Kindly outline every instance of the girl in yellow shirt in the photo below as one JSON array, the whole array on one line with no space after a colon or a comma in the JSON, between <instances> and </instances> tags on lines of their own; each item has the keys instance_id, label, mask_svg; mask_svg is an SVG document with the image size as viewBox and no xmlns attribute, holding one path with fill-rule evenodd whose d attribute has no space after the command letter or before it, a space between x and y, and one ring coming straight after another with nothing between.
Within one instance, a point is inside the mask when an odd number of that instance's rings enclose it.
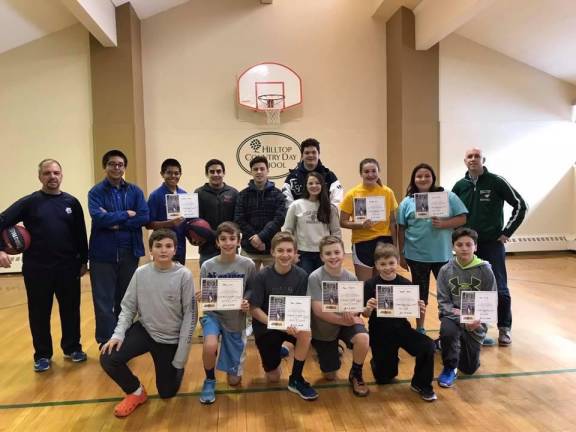
<instances>
[{"instance_id":1,"label":"girl in yellow shirt","mask_svg":"<svg viewBox=\"0 0 576 432\"><path fill-rule=\"evenodd\" d=\"M362 182L347 192L341 205L340 224L342 228L352 229L352 245L355 273L359 280L364 281L369 279L375 274L374 267L374 250L379 242L396 244L396 220L395 216L398 205L392 190L382 184L379 175L380 167L377 159L367 158L360 161L360 174L362 178Z\"/></svg>"}]
</instances>

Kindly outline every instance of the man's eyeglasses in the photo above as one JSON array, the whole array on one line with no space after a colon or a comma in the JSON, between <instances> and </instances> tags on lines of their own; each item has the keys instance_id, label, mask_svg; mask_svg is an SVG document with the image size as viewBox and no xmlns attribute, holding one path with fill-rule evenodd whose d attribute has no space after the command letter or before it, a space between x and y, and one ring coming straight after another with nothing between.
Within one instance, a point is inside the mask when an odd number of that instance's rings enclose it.
<instances>
[{"instance_id":1,"label":"man's eyeglasses","mask_svg":"<svg viewBox=\"0 0 576 432\"><path fill-rule=\"evenodd\" d=\"M111 168L121 169L125 167L125 164L122 162L117 162L119 163L113 162L109 162L108 161L107 166Z\"/></svg>"}]
</instances>

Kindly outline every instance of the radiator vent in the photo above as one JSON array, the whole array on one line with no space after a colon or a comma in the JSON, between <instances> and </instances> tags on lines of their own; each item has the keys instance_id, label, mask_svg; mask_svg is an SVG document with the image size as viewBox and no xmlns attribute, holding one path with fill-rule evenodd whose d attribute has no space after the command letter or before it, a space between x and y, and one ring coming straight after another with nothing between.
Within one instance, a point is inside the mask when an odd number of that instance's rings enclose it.
<instances>
[{"instance_id":1,"label":"radiator vent","mask_svg":"<svg viewBox=\"0 0 576 432\"><path fill-rule=\"evenodd\" d=\"M555 251L576 250L576 243L574 235L558 234L535 234L533 235L520 235L511 237L506 245L507 252L526 252L549 251Z\"/></svg>"}]
</instances>

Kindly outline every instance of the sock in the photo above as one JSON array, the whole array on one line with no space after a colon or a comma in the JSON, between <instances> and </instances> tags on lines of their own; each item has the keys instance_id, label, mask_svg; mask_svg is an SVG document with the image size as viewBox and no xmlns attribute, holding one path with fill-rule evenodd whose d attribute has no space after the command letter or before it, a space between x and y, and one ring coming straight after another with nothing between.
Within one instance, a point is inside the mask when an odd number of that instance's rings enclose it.
<instances>
[{"instance_id":1,"label":"sock","mask_svg":"<svg viewBox=\"0 0 576 432\"><path fill-rule=\"evenodd\" d=\"M300 379L302 378L302 374L305 361L304 360L300 360L294 359L293 363L292 374L292 378L296 379Z\"/></svg>"},{"instance_id":2,"label":"sock","mask_svg":"<svg viewBox=\"0 0 576 432\"><path fill-rule=\"evenodd\" d=\"M353 361L350 371L350 376L353 376L358 378L362 378L362 374L363 364L358 364L354 362Z\"/></svg>"},{"instance_id":3,"label":"sock","mask_svg":"<svg viewBox=\"0 0 576 432\"><path fill-rule=\"evenodd\" d=\"M213 368L211 369L205 369L206 378L208 379L215 380L215 369Z\"/></svg>"},{"instance_id":4,"label":"sock","mask_svg":"<svg viewBox=\"0 0 576 432\"><path fill-rule=\"evenodd\" d=\"M141 395L143 390L142 385L140 385L136 391L132 393L132 394L136 396L140 396Z\"/></svg>"}]
</instances>

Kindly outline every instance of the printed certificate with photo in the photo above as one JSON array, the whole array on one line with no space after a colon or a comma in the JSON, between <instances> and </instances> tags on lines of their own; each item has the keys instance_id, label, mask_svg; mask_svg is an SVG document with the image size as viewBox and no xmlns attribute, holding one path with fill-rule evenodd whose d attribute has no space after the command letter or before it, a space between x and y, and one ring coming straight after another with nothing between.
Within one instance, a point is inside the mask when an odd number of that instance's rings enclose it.
<instances>
[{"instance_id":1,"label":"printed certificate with photo","mask_svg":"<svg viewBox=\"0 0 576 432\"><path fill-rule=\"evenodd\" d=\"M471 323L478 320L482 323L489 324L497 324L497 316L498 302L497 291L461 291L461 310L460 322L464 324Z\"/></svg>"},{"instance_id":2,"label":"printed certificate with photo","mask_svg":"<svg viewBox=\"0 0 576 432\"><path fill-rule=\"evenodd\" d=\"M195 218L199 217L198 193L193 193L191 194L165 194L167 217L170 220L182 217L187 218Z\"/></svg>"},{"instance_id":3,"label":"printed certificate with photo","mask_svg":"<svg viewBox=\"0 0 576 432\"><path fill-rule=\"evenodd\" d=\"M244 287L242 278L203 278L201 281L201 301L204 311L235 310L240 310L243 298L243 293Z\"/></svg>"},{"instance_id":4,"label":"printed certificate with photo","mask_svg":"<svg viewBox=\"0 0 576 432\"><path fill-rule=\"evenodd\" d=\"M269 297L268 320L268 329L285 330L290 327L294 327L300 330L310 330L311 296L280 296L272 295Z\"/></svg>"},{"instance_id":5,"label":"printed certificate with photo","mask_svg":"<svg viewBox=\"0 0 576 432\"><path fill-rule=\"evenodd\" d=\"M416 211L416 218L448 217L450 213L449 210L449 206L448 191L440 191L442 192L419 193L415 193L414 196Z\"/></svg>"},{"instance_id":6,"label":"printed certificate with photo","mask_svg":"<svg viewBox=\"0 0 576 432\"><path fill-rule=\"evenodd\" d=\"M386 221L387 217L385 196L370 196L368 197L360 197L354 198L354 222L362 222L366 220L370 220L375 222Z\"/></svg>"},{"instance_id":7,"label":"printed certificate with photo","mask_svg":"<svg viewBox=\"0 0 576 432\"><path fill-rule=\"evenodd\" d=\"M364 299L363 282L359 281L322 281L322 312L362 312L364 309Z\"/></svg>"},{"instance_id":8,"label":"printed certificate with photo","mask_svg":"<svg viewBox=\"0 0 576 432\"><path fill-rule=\"evenodd\" d=\"M419 298L419 285L376 285L377 317L392 318L420 318L420 310L418 302Z\"/></svg>"}]
</instances>

